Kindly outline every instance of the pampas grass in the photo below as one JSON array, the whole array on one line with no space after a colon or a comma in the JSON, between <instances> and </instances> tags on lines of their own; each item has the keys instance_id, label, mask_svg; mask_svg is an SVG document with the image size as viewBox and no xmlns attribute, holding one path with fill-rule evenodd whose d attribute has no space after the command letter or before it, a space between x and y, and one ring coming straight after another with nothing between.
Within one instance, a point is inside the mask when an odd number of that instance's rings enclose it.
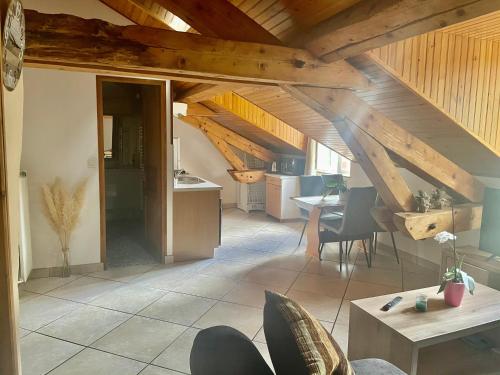
<instances>
[{"instance_id":1,"label":"pampas grass","mask_svg":"<svg viewBox=\"0 0 500 375\"><path fill-rule=\"evenodd\" d=\"M57 235L60 242L64 260L65 262L64 267L69 267L69 246L72 235L76 226L77 226L84 201L87 180L85 179L78 183L72 193L65 187L60 178L56 178L52 184L46 184L42 186L42 193L44 205L44 213L51 227Z\"/></svg>"}]
</instances>

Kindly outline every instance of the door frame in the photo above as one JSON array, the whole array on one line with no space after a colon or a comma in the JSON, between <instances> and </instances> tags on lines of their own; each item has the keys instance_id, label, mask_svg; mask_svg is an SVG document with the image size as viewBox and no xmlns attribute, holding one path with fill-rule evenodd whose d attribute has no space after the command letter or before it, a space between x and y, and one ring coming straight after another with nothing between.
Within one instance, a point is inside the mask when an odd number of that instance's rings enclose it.
<instances>
[{"instance_id":1,"label":"door frame","mask_svg":"<svg viewBox=\"0 0 500 375\"><path fill-rule=\"evenodd\" d=\"M104 141L104 135L103 90L102 92L103 83L108 82L125 83L141 85L160 86L160 93L161 129L161 154L160 159L161 181L161 217L162 223L161 246L161 263L165 263L166 249L166 219L167 203L166 194L167 186L166 133L167 129L166 106L166 81L123 77L107 76L97 75L96 78L97 102L97 122L98 144L99 191L100 211L100 260L106 267L106 208L105 185Z\"/></svg>"}]
</instances>

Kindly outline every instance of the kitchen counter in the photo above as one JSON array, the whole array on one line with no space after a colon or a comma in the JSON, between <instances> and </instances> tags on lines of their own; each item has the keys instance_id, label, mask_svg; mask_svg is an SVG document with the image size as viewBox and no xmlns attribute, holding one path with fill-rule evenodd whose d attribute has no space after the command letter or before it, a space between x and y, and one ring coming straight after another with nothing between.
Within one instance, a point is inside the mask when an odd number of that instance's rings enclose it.
<instances>
[{"instance_id":1,"label":"kitchen counter","mask_svg":"<svg viewBox=\"0 0 500 375\"><path fill-rule=\"evenodd\" d=\"M292 175L285 175L277 173L266 173L265 175L266 177L270 177L282 179L296 179L300 176Z\"/></svg>"},{"instance_id":2,"label":"kitchen counter","mask_svg":"<svg viewBox=\"0 0 500 375\"><path fill-rule=\"evenodd\" d=\"M197 178L199 178L204 181L204 182L193 184L181 184L177 183L177 179L174 179L174 192L200 191L215 190L223 190L222 186L216 184L206 180L199 177ZM185 176L194 177L198 177L196 176L187 175Z\"/></svg>"},{"instance_id":3,"label":"kitchen counter","mask_svg":"<svg viewBox=\"0 0 500 375\"><path fill-rule=\"evenodd\" d=\"M174 184L173 205L173 249L174 261L182 261L211 258L214 256L214 249L220 245L221 231L221 193L222 187L209 181L204 180L200 183L188 184ZM188 175L185 177L196 178L195 176Z\"/></svg>"}]
</instances>

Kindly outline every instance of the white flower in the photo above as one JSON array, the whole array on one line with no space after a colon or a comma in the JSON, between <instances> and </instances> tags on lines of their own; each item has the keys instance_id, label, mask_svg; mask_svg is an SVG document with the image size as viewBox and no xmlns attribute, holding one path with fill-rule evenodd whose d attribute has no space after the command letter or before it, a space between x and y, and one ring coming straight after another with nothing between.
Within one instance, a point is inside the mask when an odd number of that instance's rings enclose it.
<instances>
[{"instance_id":1,"label":"white flower","mask_svg":"<svg viewBox=\"0 0 500 375\"><path fill-rule=\"evenodd\" d=\"M455 240L457 237L451 233L445 231L438 233L434 238L434 240L438 241L441 244L445 243L450 240Z\"/></svg>"}]
</instances>

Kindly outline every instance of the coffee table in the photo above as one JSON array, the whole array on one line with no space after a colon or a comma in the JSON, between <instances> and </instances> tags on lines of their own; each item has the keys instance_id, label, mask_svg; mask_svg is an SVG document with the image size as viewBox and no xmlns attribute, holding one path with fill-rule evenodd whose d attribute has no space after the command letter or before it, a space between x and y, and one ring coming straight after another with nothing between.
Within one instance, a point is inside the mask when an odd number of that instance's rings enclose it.
<instances>
[{"instance_id":1,"label":"coffee table","mask_svg":"<svg viewBox=\"0 0 500 375\"><path fill-rule=\"evenodd\" d=\"M390 362L409 374L474 374L493 373L500 370L500 354L495 354L492 350L479 351L459 339L477 333L481 333L496 342L496 346L500 348L500 291L478 284L474 296L466 294L461 307L452 308L445 305L443 294L437 295L438 286L353 301L350 306L348 356L350 360L369 358L380 358ZM421 294L428 295L428 311L423 313L414 309L416 297ZM403 300L388 312L384 312L379 309L396 296L402 296Z\"/></svg>"}]
</instances>

